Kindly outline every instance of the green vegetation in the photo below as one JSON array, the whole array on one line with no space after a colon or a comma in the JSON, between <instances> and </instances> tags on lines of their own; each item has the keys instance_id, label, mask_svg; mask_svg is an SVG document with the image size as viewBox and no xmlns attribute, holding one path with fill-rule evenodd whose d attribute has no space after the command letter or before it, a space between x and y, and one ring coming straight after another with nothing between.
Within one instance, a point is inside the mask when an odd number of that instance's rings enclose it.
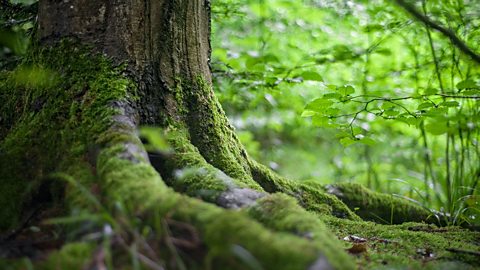
<instances>
[{"instance_id":1,"label":"green vegetation","mask_svg":"<svg viewBox=\"0 0 480 270\"><path fill-rule=\"evenodd\" d=\"M347 182L361 183L372 189L406 198L426 208L434 209L442 213L443 222L454 224L478 224L480 207L478 193L480 150L478 143L479 129L480 65L459 49L457 45L431 26L418 21L393 1L287 1L279 0L249 1L242 5L227 1L218 0L214 2L213 63L217 95L250 154L264 164L284 175L299 180L313 180L319 183ZM450 30L473 51L479 52L480 22L476 1L416 1L414 8L441 26Z\"/></svg>"},{"instance_id":2,"label":"green vegetation","mask_svg":"<svg viewBox=\"0 0 480 270\"><path fill-rule=\"evenodd\" d=\"M142 81L134 81L127 64L114 65L112 60L74 39L65 39L53 47L43 47L31 42L36 1L8 1L9 8L0 15L0 101L0 269L355 269L479 269L479 202L480 156L479 139L480 89L479 64L459 48L459 44L438 33L434 26L420 23L392 1L298 1L276 0L249 1L213 0L212 65L216 98L210 85L201 75L190 81L177 77L163 112L159 126L137 127L142 97ZM455 33L471 49L480 53L480 17L473 1L430 1L416 3L414 8ZM219 101L236 129L230 126Z\"/></svg>"}]
</instances>

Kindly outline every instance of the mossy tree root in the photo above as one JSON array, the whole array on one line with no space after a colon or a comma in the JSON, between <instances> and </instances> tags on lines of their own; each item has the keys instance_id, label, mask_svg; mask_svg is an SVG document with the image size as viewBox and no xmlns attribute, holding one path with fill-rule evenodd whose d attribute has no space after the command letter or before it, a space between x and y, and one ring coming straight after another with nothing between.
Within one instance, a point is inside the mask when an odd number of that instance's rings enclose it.
<instances>
[{"instance_id":1,"label":"mossy tree root","mask_svg":"<svg viewBox=\"0 0 480 270\"><path fill-rule=\"evenodd\" d=\"M107 143L100 152L96 166L101 187L112 209L119 201L138 216L161 216L190 224L197 229L202 240L209 250L205 263L216 268L231 269L244 269L246 262L234 252L237 248L251 255L253 260L264 268L277 269L354 269L353 263L341 249L338 239L328 232L322 222L313 214L307 213L295 201L284 195L276 195L268 196L249 210L236 211L226 210L202 201L176 193L165 185L160 176L150 164L144 160L145 153L135 137L134 131L128 128L122 129L118 126L131 126L124 121L129 118L122 114L118 119L122 119L123 123L113 125L106 133L122 135L113 143ZM200 175L186 182L199 190L212 188L199 184L209 177L207 173L207 177ZM216 173L213 167L206 166L197 154L187 161L197 160L189 165L199 166ZM218 178L213 173L210 184ZM255 221L255 218L261 221L265 226ZM189 154L196 153L191 148ZM147 217L144 222L152 222ZM189 181L200 181L197 184ZM273 207L278 203L279 208Z\"/></svg>"},{"instance_id":2,"label":"mossy tree root","mask_svg":"<svg viewBox=\"0 0 480 270\"><path fill-rule=\"evenodd\" d=\"M329 193L336 196L358 215L363 219L383 224L400 224L406 222L422 222L433 223L439 225L445 225L445 222L438 213L437 213L405 199L372 191L357 183L340 183L338 184L332 184L325 186L325 190Z\"/></svg>"}]
</instances>

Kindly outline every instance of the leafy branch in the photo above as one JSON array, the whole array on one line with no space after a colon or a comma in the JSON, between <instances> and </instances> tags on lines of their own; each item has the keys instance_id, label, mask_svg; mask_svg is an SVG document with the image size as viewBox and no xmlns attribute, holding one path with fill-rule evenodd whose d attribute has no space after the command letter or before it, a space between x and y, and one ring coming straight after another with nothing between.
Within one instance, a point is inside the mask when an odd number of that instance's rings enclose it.
<instances>
[{"instance_id":1,"label":"leafy branch","mask_svg":"<svg viewBox=\"0 0 480 270\"><path fill-rule=\"evenodd\" d=\"M480 64L480 55L475 52L463 41L452 31L444 27L439 23L432 20L426 16L422 14L413 6L409 4L403 0L395 0L397 4L407 11L409 13L418 20L422 22L426 25L436 30L441 33L445 36L449 38L454 45L464 53L472 58L476 62Z\"/></svg>"}]
</instances>

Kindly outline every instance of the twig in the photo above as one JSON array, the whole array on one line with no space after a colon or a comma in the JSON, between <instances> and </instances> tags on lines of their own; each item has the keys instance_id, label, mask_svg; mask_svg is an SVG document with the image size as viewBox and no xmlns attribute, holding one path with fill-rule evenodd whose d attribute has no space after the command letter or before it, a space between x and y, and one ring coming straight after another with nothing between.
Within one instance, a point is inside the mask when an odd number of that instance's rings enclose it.
<instances>
[{"instance_id":1,"label":"twig","mask_svg":"<svg viewBox=\"0 0 480 270\"><path fill-rule=\"evenodd\" d=\"M418 20L441 33L452 41L452 43L464 53L468 55L476 62L480 64L480 55L475 52L469 47L467 46L465 42L460 39L455 33L450 30L445 28L438 23L432 20L426 16L422 14L413 6L409 4L403 0L395 0L397 4L407 11L409 13Z\"/></svg>"}]
</instances>

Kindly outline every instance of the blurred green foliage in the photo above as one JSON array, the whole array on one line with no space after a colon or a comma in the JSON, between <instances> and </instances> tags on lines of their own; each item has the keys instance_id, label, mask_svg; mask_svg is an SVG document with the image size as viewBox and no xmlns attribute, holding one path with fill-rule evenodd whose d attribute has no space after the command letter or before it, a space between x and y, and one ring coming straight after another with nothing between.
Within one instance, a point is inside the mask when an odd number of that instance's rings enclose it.
<instances>
[{"instance_id":1,"label":"blurred green foliage","mask_svg":"<svg viewBox=\"0 0 480 270\"><path fill-rule=\"evenodd\" d=\"M412 199L426 207L433 208L450 214L449 222L459 223L468 222L478 223L479 206L480 153L479 142L480 104L480 65L461 53L450 40L414 19L393 1L273 0L247 0L240 4L225 0L213 0L212 66L218 97L251 155L284 175L298 180L315 179L323 183L342 181L360 182L376 190L392 193ZM474 51L480 52L480 11L476 0L423 1L409 1L415 8L444 27L450 29Z\"/></svg>"},{"instance_id":2,"label":"blurred green foliage","mask_svg":"<svg viewBox=\"0 0 480 270\"><path fill-rule=\"evenodd\" d=\"M37 2L39 1L25 0L14 0L12 1L0 0L0 69L11 69L16 66L21 59L22 55L26 54L32 40L32 36L34 31L34 26L36 22Z\"/></svg>"}]
</instances>

